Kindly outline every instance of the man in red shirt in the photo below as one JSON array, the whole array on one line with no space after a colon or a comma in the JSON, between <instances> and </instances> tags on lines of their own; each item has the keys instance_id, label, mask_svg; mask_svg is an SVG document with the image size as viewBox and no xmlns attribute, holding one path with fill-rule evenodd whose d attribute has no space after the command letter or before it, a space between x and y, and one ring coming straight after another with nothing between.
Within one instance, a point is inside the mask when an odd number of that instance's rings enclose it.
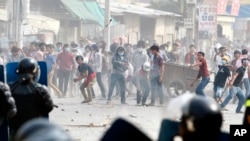
<instances>
[{"instance_id":1,"label":"man in red shirt","mask_svg":"<svg viewBox=\"0 0 250 141\"><path fill-rule=\"evenodd\" d=\"M63 52L62 52L59 54L58 55L56 61L58 65L59 69L58 70L59 84L59 88L63 93L65 97L67 93L69 79L70 73L72 69L75 69L74 55L70 52L69 45L70 44L65 44L63 47ZM72 97L72 94L71 95Z\"/></svg>"},{"instance_id":2,"label":"man in red shirt","mask_svg":"<svg viewBox=\"0 0 250 141\"><path fill-rule=\"evenodd\" d=\"M193 85L196 81L202 77L202 79L198 86L197 85L196 91L195 91L197 95L205 96L204 92L203 91L206 86L209 82L210 81L209 74L208 70L207 63L204 57L205 56L204 52L198 52L197 56L198 60L198 61L196 64L192 64L189 66L194 67L199 66L199 72L197 77L191 84L192 87Z\"/></svg>"},{"instance_id":3,"label":"man in red shirt","mask_svg":"<svg viewBox=\"0 0 250 141\"><path fill-rule=\"evenodd\" d=\"M195 45L192 44L189 46L190 50L185 56L185 61L184 59L185 64L195 64L197 61L197 53L195 49L196 48Z\"/></svg>"}]
</instances>

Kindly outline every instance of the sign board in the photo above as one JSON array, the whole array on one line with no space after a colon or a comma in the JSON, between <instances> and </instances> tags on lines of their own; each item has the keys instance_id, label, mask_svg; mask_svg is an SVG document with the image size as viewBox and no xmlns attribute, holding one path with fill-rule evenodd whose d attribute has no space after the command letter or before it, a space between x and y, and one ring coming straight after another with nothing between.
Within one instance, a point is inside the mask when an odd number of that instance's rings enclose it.
<instances>
[{"instance_id":1,"label":"sign board","mask_svg":"<svg viewBox=\"0 0 250 141\"><path fill-rule=\"evenodd\" d=\"M232 0L232 6L231 11L231 15L238 16L240 7L240 0Z\"/></svg>"},{"instance_id":2,"label":"sign board","mask_svg":"<svg viewBox=\"0 0 250 141\"><path fill-rule=\"evenodd\" d=\"M225 14L228 0L218 0L217 9L217 14Z\"/></svg>"},{"instance_id":3,"label":"sign board","mask_svg":"<svg viewBox=\"0 0 250 141\"><path fill-rule=\"evenodd\" d=\"M217 26L217 5L200 5L199 10L199 30L215 30Z\"/></svg>"}]
</instances>

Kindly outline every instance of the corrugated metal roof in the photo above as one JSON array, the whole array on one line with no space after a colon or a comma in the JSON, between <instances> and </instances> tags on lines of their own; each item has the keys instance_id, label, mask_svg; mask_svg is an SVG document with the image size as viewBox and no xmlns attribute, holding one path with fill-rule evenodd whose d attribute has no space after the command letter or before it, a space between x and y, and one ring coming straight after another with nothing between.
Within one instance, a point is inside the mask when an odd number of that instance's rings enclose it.
<instances>
[{"instance_id":1,"label":"corrugated metal roof","mask_svg":"<svg viewBox=\"0 0 250 141\"><path fill-rule=\"evenodd\" d=\"M169 12L167 12L159 10L152 9L138 6L130 4L119 3L115 2L111 2L110 7L111 12L124 13L130 13L137 14L145 16L172 16L181 17L181 15L176 14ZM104 8L105 8L104 4L101 4L101 7Z\"/></svg>"},{"instance_id":2,"label":"corrugated metal roof","mask_svg":"<svg viewBox=\"0 0 250 141\"><path fill-rule=\"evenodd\" d=\"M52 31L56 34L57 34L60 26L60 21L41 15L32 15L32 14L27 16L27 21L23 24L28 25L29 25L40 30L48 30Z\"/></svg>"},{"instance_id":3,"label":"corrugated metal roof","mask_svg":"<svg viewBox=\"0 0 250 141\"><path fill-rule=\"evenodd\" d=\"M105 13L104 11L99 5L96 1L90 1L72 0L61 0L67 10L72 14L78 17L78 18L88 22L89 21L94 22L100 25L100 26L104 26L105 17ZM118 23L113 19L112 23L110 24L114 25Z\"/></svg>"}]
</instances>

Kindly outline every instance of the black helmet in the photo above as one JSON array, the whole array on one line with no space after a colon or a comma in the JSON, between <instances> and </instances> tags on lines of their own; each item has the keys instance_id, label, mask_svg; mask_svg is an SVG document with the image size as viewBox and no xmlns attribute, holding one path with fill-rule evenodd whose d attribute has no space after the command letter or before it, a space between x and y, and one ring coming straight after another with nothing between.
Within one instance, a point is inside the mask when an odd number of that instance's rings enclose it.
<instances>
[{"instance_id":1,"label":"black helmet","mask_svg":"<svg viewBox=\"0 0 250 141\"><path fill-rule=\"evenodd\" d=\"M220 129L222 124L222 115L220 109L218 105L214 100L199 96L194 96L194 97L190 99L187 103L183 105L182 110L183 116L182 114L181 122L181 126L184 132L182 133L183 135L184 140L191 140L195 141L196 140L201 140L197 138L200 137L204 138L204 136L208 137L208 140L212 140L215 138L217 138L220 133Z\"/></svg>"},{"instance_id":2,"label":"black helmet","mask_svg":"<svg viewBox=\"0 0 250 141\"><path fill-rule=\"evenodd\" d=\"M35 78L38 78L40 74L40 70L39 66L37 62L34 58L29 57L25 57L27 58L23 58L18 64L18 67L16 71L17 74L22 75L31 75Z\"/></svg>"}]
</instances>

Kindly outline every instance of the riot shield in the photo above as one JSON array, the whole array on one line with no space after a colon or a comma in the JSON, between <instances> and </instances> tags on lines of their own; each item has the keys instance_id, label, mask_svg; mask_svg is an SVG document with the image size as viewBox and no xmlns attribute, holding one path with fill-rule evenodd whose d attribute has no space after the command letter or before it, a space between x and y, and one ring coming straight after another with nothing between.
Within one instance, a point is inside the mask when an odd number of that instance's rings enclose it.
<instances>
[{"instance_id":1,"label":"riot shield","mask_svg":"<svg viewBox=\"0 0 250 141\"><path fill-rule=\"evenodd\" d=\"M6 64L6 79L7 83L10 83L16 81L18 78L18 74L16 72L18 66L18 62L11 62ZM46 62L42 61L39 61L38 64L40 68L40 77L38 81L38 83L43 84L41 85L46 85L46 87L48 83L47 70L47 66ZM45 118L49 118L49 115L44 115Z\"/></svg>"},{"instance_id":2,"label":"riot shield","mask_svg":"<svg viewBox=\"0 0 250 141\"><path fill-rule=\"evenodd\" d=\"M0 140L3 141L8 141L9 140L8 137L8 127L7 118L5 117L2 124L0 122ZM5 78L4 67L3 65L0 65L0 80L1 82L5 82Z\"/></svg>"},{"instance_id":3,"label":"riot shield","mask_svg":"<svg viewBox=\"0 0 250 141\"><path fill-rule=\"evenodd\" d=\"M18 66L18 62L9 62L11 63L7 63L6 66L6 79L7 83L9 83L17 80L18 76L16 72L16 70ZM47 73L47 67L46 62L42 61L39 61L38 64L40 68L40 80L39 78L38 83L42 84L47 86L48 82Z\"/></svg>"}]
</instances>

